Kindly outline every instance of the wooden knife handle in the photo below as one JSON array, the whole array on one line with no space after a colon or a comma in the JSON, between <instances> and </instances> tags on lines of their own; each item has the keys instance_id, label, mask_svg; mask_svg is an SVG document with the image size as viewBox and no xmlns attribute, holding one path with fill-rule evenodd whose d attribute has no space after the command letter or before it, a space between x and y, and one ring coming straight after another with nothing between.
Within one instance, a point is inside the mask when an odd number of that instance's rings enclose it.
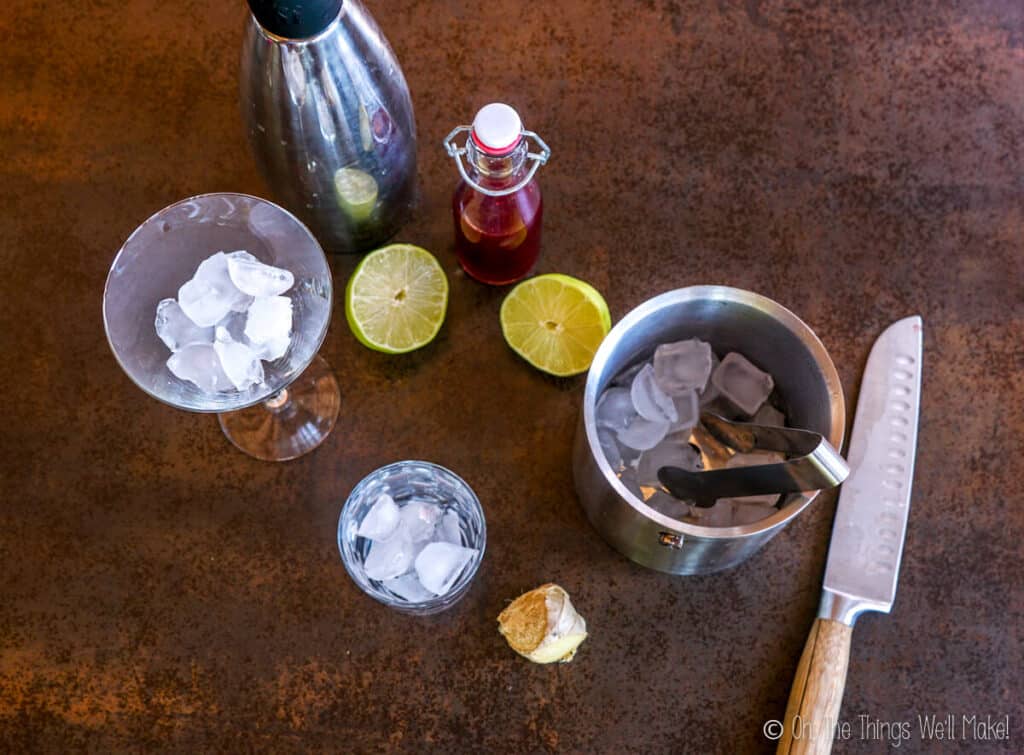
<instances>
[{"instance_id":1,"label":"wooden knife handle","mask_svg":"<svg viewBox=\"0 0 1024 755\"><path fill-rule=\"evenodd\" d=\"M798 665L783 722L783 733L777 748L777 755L827 754L831 751L847 675L852 627L831 619L818 618L814 622Z\"/></svg>"}]
</instances>

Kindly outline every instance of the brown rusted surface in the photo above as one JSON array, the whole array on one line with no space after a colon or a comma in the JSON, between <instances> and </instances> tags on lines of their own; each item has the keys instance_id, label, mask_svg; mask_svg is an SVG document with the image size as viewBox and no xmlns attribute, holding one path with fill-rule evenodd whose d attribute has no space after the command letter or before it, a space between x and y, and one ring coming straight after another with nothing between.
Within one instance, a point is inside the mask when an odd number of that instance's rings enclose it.
<instances>
[{"instance_id":1,"label":"brown rusted surface","mask_svg":"<svg viewBox=\"0 0 1024 755\"><path fill-rule=\"evenodd\" d=\"M918 469L899 594L891 617L867 615L855 630L843 717L914 722L913 749L939 749L917 734L917 714L1010 716L1012 751L1024 736L1021 679L1024 386L1024 13L1014 0L822 4L657 2L465 2L379 0L371 4L406 70L418 116L422 199L416 218L398 237L436 250L452 281L449 320L435 344L409 357L386 357L358 346L338 308L323 350L343 386L342 417L326 445L309 457L281 465L255 462L232 449L212 418L178 412L146 397L122 374L105 345L99 301L109 262L132 228L156 210L186 195L223 189L268 194L246 152L237 111L236 82L243 2L13 1L0 16L0 271L0 378L6 390L0 446L0 750L211 750L737 752L770 750L761 723L783 714L794 669L816 608L834 501L826 496L743 567L707 578L674 578L637 568L606 546L587 523L571 489L570 447L583 381L546 379L517 358L502 342L496 313L503 293L466 280L453 260L449 201L455 174L439 145L448 129L494 98L512 102L555 151L541 175L546 207L542 270L580 275L604 291L615 317L669 287L715 282L756 290L792 308L815 328L835 359L852 406L868 347L889 321L918 312L926 323L926 358ZM418 619L393 613L361 594L341 567L334 536L341 502L363 474L401 457L446 464L475 486L488 519L488 553L470 594L446 615ZM591 633L569 665L534 666L508 649L494 621L508 600L548 580L566 587ZM836 751L885 751L856 737ZM335 278L343 284L356 260L337 258Z\"/></svg>"}]
</instances>

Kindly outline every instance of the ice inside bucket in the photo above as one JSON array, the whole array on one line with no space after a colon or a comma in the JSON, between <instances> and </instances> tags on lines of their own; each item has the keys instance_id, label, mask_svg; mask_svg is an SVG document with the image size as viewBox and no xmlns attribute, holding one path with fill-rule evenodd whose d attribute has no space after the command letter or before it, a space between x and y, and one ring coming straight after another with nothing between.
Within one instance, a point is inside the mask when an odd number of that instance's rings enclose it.
<instances>
[{"instance_id":1,"label":"ice inside bucket","mask_svg":"<svg viewBox=\"0 0 1024 755\"><path fill-rule=\"evenodd\" d=\"M841 448L845 419L844 401L838 376L823 346L810 329L790 311L763 296L727 287L702 286L676 290L651 299L633 310L615 326L596 355L588 376L574 455L574 469L579 497L592 523L610 543L628 557L652 568L679 574L702 573L734 566L759 548L816 497L814 491L786 496L776 513L754 524L730 527L707 527L675 520L649 508L622 484L604 457L597 437L594 414L597 398L619 372L641 360L649 358L658 344L694 338L709 342L719 357L736 350L773 376L776 388L773 396L787 416L787 425L820 432L835 448Z\"/></svg>"}]
</instances>

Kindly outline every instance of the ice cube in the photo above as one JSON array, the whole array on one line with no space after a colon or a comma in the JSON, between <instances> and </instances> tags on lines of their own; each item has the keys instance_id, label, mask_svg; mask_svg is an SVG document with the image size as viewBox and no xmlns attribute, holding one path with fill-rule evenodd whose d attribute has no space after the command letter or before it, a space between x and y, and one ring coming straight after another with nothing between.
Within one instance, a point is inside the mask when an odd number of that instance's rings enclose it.
<instances>
[{"instance_id":1,"label":"ice cube","mask_svg":"<svg viewBox=\"0 0 1024 755\"><path fill-rule=\"evenodd\" d=\"M462 545L462 535L459 516L456 511L450 509L443 514L434 531L433 538L434 542L445 542L457 545Z\"/></svg>"},{"instance_id":2,"label":"ice cube","mask_svg":"<svg viewBox=\"0 0 1024 755\"><path fill-rule=\"evenodd\" d=\"M606 427L597 427L597 433L601 448L610 466L616 471L620 470L624 465L624 460L614 432Z\"/></svg>"},{"instance_id":3,"label":"ice cube","mask_svg":"<svg viewBox=\"0 0 1024 755\"><path fill-rule=\"evenodd\" d=\"M272 297L283 293L294 285L294 276L290 271L264 264L246 251L238 251L227 254L227 269L231 280L238 289L248 295L255 297Z\"/></svg>"},{"instance_id":4,"label":"ice cube","mask_svg":"<svg viewBox=\"0 0 1024 755\"><path fill-rule=\"evenodd\" d=\"M649 506L660 513L675 519L681 518L687 514L689 510L689 506L685 503L664 492L658 491L644 502Z\"/></svg>"},{"instance_id":5,"label":"ice cube","mask_svg":"<svg viewBox=\"0 0 1024 755\"><path fill-rule=\"evenodd\" d=\"M750 420L745 414L723 396L719 394L715 399L706 404L702 404L701 411L711 413L731 421L746 422Z\"/></svg>"},{"instance_id":6,"label":"ice cube","mask_svg":"<svg viewBox=\"0 0 1024 755\"><path fill-rule=\"evenodd\" d=\"M673 397L673 401L677 414L677 421L671 425L670 432L678 432L690 430L700 421L700 408L697 390L687 390Z\"/></svg>"},{"instance_id":7,"label":"ice cube","mask_svg":"<svg viewBox=\"0 0 1024 755\"><path fill-rule=\"evenodd\" d=\"M665 437L669 429L669 422L651 422L638 415L632 421L628 427L618 431L617 438L622 444L632 449L643 451L654 447Z\"/></svg>"},{"instance_id":8,"label":"ice cube","mask_svg":"<svg viewBox=\"0 0 1024 755\"><path fill-rule=\"evenodd\" d=\"M178 351L184 347L193 344L212 344L214 336L213 328L197 326L183 311L174 299L168 298L159 302L156 312L155 327L158 336L172 352Z\"/></svg>"},{"instance_id":9,"label":"ice cube","mask_svg":"<svg viewBox=\"0 0 1024 755\"><path fill-rule=\"evenodd\" d=\"M786 423L785 415L770 404L765 403L757 412L753 417L752 423L767 426L785 427Z\"/></svg>"},{"instance_id":10,"label":"ice cube","mask_svg":"<svg viewBox=\"0 0 1024 755\"><path fill-rule=\"evenodd\" d=\"M213 347L220 360L221 366L233 385L240 391L246 390L263 382L264 376L263 367L258 355L247 345L227 338L226 340L216 340Z\"/></svg>"},{"instance_id":11,"label":"ice cube","mask_svg":"<svg viewBox=\"0 0 1024 755\"><path fill-rule=\"evenodd\" d=\"M687 443L682 441L678 436L670 436L653 448L643 452L640 457L636 472L639 485L658 487L662 486L656 473L661 467L676 467L689 471L699 471L702 467L699 453Z\"/></svg>"},{"instance_id":12,"label":"ice cube","mask_svg":"<svg viewBox=\"0 0 1024 755\"><path fill-rule=\"evenodd\" d=\"M709 375L709 377L704 387L698 391L699 400L701 407L707 406L720 396L720 392ZM712 361L711 376L721 363L717 355L712 350L711 355Z\"/></svg>"},{"instance_id":13,"label":"ice cube","mask_svg":"<svg viewBox=\"0 0 1024 755\"><path fill-rule=\"evenodd\" d=\"M232 300L221 294L220 290L207 281L192 279L183 284L178 290L178 301L181 308L188 318L198 325L204 327L213 326L231 311Z\"/></svg>"},{"instance_id":14,"label":"ice cube","mask_svg":"<svg viewBox=\"0 0 1024 755\"><path fill-rule=\"evenodd\" d=\"M375 541L382 541L386 540L395 534L400 520L400 509L389 494L381 494L364 516L358 527L357 535Z\"/></svg>"},{"instance_id":15,"label":"ice cube","mask_svg":"<svg viewBox=\"0 0 1024 755\"><path fill-rule=\"evenodd\" d=\"M235 308L241 306L248 301L248 296L236 288L231 281L227 271L227 256L222 252L218 252L200 263L192 279L181 286L178 293L178 302L185 314L196 324L203 327L213 326Z\"/></svg>"},{"instance_id":16,"label":"ice cube","mask_svg":"<svg viewBox=\"0 0 1024 755\"><path fill-rule=\"evenodd\" d=\"M194 279L207 281L223 291L224 295L230 297L233 304L249 301L251 297L237 288L231 280L228 268L228 256L221 251L209 257L199 264L193 277Z\"/></svg>"},{"instance_id":17,"label":"ice cube","mask_svg":"<svg viewBox=\"0 0 1024 755\"><path fill-rule=\"evenodd\" d=\"M641 451L626 446L620 442L618 442L619 449L621 453L623 462L623 467L629 467L635 470L638 462Z\"/></svg>"},{"instance_id":18,"label":"ice cube","mask_svg":"<svg viewBox=\"0 0 1024 755\"><path fill-rule=\"evenodd\" d=\"M222 328L226 330L229 337L233 340L245 344L251 348L261 360L272 361L281 357L287 352L291 342L290 336L286 335L284 337L271 340L265 343L256 343L250 340L245 333L248 316L246 312L239 312L231 311L217 326L218 331ZM223 336L217 336L221 340L225 340Z\"/></svg>"},{"instance_id":19,"label":"ice cube","mask_svg":"<svg viewBox=\"0 0 1024 755\"><path fill-rule=\"evenodd\" d=\"M774 493L749 496L728 498L721 500L726 500L738 505L750 505L775 507L782 494Z\"/></svg>"},{"instance_id":20,"label":"ice cube","mask_svg":"<svg viewBox=\"0 0 1024 755\"><path fill-rule=\"evenodd\" d=\"M479 551L450 543L434 542L426 545L415 559L415 570L423 587L437 595L444 595L449 591L469 563Z\"/></svg>"},{"instance_id":21,"label":"ice cube","mask_svg":"<svg viewBox=\"0 0 1024 755\"><path fill-rule=\"evenodd\" d=\"M654 354L653 365L655 379L659 387L671 397L692 390L703 390L711 373L712 365L712 351L709 344L696 338L658 346Z\"/></svg>"},{"instance_id":22,"label":"ice cube","mask_svg":"<svg viewBox=\"0 0 1024 755\"><path fill-rule=\"evenodd\" d=\"M247 342L244 333L245 324L247 317L246 313L242 312L230 311L222 320L217 323L216 328L226 330L227 336L234 340L240 342Z\"/></svg>"},{"instance_id":23,"label":"ice cube","mask_svg":"<svg viewBox=\"0 0 1024 755\"><path fill-rule=\"evenodd\" d=\"M266 298L258 298L254 300L248 311L244 332L245 336L254 344L266 344L287 339L291 331L292 321L292 301L286 296L274 296Z\"/></svg>"},{"instance_id":24,"label":"ice cube","mask_svg":"<svg viewBox=\"0 0 1024 755\"><path fill-rule=\"evenodd\" d=\"M651 363L648 361L642 361L631 366L623 370L610 381L612 386L628 388L630 387L637 373L645 366Z\"/></svg>"},{"instance_id":25,"label":"ice cube","mask_svg":"<svg viewBox=\"0 0 1024 755\"><path fill-rule=\"evenodd\" d=\"M366 575L371 579L381 581L393 579L409 571L412 566L417 550L413 544L401 532L385 541L372 541L363 565Z\"/></svg>"},{"instance_id":26,"label":"ice cube","mask_svg":"<svg viewBox=\"0 0 1024 755\"><path fill-rule=\"evenodd\" d=\"M658 386L655 381L653 366L648 364L639 371L634 379L630 389L630 396L635 409L644 419L652 422L673 423L678 420L677 412L672 398L663 392Z\"/></svg>"},{"instance_id":27,"label":"ice cube","mask_svg":"<svg viewBox=\"0 0 1024 755\"><path fill-rule=\"evenodd\" d=\"M422 542L430 539L442 515L440 507L435 504L426 502L413 500L401 508L401 521L400 526L405 536L413 543Z\"/></svg>"},{"instance_id":28,"label":"ice cube","mask_svg":"<svg viewBox=\"0 0 1024 755\"><path fill-rule=\"evenodd\" d=\"M263 344L252 344L252 348L256 351L260 359L267 361L273 361L285 355L291 343L291 337L286 337L269 341Z\"/></svg>"},{"instance_id":29,"label":"ice cube","mask_svg":"<svg viewBox=\"0 0 1024 755\"><path fill-rule=\"evenodd\" d=\"M431 600L435 596L421 585L415 573L410 573L403 576L383 581L382 585L402 599L410 603L419 603Z\"/></svg>"},{"instance_id":30,"label":"ice cube","mask_svg":"<svg viewBox=\"0 0 1024 755\"><path fill-rule=\"evenodd\" d=\"M734 507L732 502L726 499L722 499L717 501L713 506L706 508L695 508L690 512L701 526L723 527L732 526Z\"/></svg>"},{"instance_id":31,"label":"ice cube","mask_svg":"<svg viewBox=\"0 0 1024 755\"><path fill-rule=\"evenodd\" d=\"M180 379L188 381L194 384L205 393L234 390L234 386L224 371L218 356L213 346L206 344L191 344L170 355L166 364L171 373Z\"/></svg>"},{"instance_id":32,"label":"ice cube","mask_svg":"<svg viewBox=\"0 0 1024 755\"><path fill-rule=\"evenodd\" d=\"M243 298L234 301L231 306L231 311L235 313L245 313L249 308L254 300L254 297L248 295Z\"/></svg>"},{"instance_id":33,"label":"ice cube","mask_svg":"<svg viewBox=\"0 0 1024 755\"><path fill-rule=\"evenodd\" d=\"M638 499L644 501L644 495L636 478L636 472L632 469L625 469L617 475L626 489Z\"/></svg>"},{"instance_id":34,"label":"ice cube","mask_svg":"<svg viewBox=\"0 0 1024 755\"><path fill-rule=\"evenodd\" d=\"M733 504L733 517L732 522L734 526L754 523L774 514L777 510L773 505L761 503L753 500L761 497L746 497L744 498L725 499Z\"/></svg>"},{"instance_id":35,"label":"ice cube","mask_svg":"<svg viewBox=\"0 0 1024 755\"><path fill-rule=\"evenodd\" d=\"M599 427L605 427L616 431L625 428L636 415L629 389L614 387L604 391L598 400L595 410L596 422Z\"/></svg>"},{"instance_id":36,"label":"ice cube","mask_svg":"<svg viewBox=\"0 0 1024 755\"><path fill-rule=\"evenodd\" d=\"M734 404L748 416L754 415L772 392L774 385L772 377L759 369L737 352L729 352L712 375L712 381L720 391L722 395Z\"/></svg>"}]
</instances>

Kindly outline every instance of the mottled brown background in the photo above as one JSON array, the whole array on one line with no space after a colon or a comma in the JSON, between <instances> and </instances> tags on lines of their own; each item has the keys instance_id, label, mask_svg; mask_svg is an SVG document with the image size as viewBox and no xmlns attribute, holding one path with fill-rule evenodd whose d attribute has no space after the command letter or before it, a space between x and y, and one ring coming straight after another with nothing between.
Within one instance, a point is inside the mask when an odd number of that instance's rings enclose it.
<instances>
[{"instance_id":1,"label":"mottled brown background","mask_svg":"<svg viewBox=\"0 0 1024 755\"><path fill-rule=\"evenodd\" d=\"M867 349L889 321L916 312L925 317L926 357L918 466L899 595L892 616L867 615L856 628L843 716L913 721L920 714L1011 715L1011 750L1024 751L1021 444L1024 391L1024 9L1014 0L942 3L471 2L376 0L370 4L402 61L414 98L420 137L421 205L400 238L436 250L452 281L450 313L438 342L414 355L392 359L357 345L337 309L323 352L337 372L345 403L335 432L315 454L288 464L258 463L232 450L212 418L179 412L146 398L120 371L105 344L99 304L109 263L124 238L153 211L189 194L225 190L268 194L247 154L237 112L236 78L244 5L240 0L13 0L0 15L0 379L5 388L0 436L0 750L219 750L737 752L770 750L761 722L782 716L792 674L817 603L835 497L828 495L740 569L707 578L673 578L636 567L606 546L587 523L572 491L569 447L584 380L553 381L525 366L502 343L496 311L504 291L480 287L457 271L447 208L455 173L439 146L443 135L488 100L507 99L551 144L555 155L541 176L548 207L541 269L582 276L604 291L616 319L653 294L694 283L723 283L759 291L792 308L815 328L834 358L852 407ZM464 475L481 497L490 527L487 557L470 594L452 612L428 619L398 616L361 594L342 570L335 543L336 518L349 488L375 467L400 458L434 459ZM548 579L565 585L593 631L572 665L538 668L511 654L495 630L495 617L509 598ZM837 751L886 751L882 743L853 741ZM335 279L344 282L356 260L336 258ZM903 751L941 749L915 736Z\"/></svg>"}]
</instances>

